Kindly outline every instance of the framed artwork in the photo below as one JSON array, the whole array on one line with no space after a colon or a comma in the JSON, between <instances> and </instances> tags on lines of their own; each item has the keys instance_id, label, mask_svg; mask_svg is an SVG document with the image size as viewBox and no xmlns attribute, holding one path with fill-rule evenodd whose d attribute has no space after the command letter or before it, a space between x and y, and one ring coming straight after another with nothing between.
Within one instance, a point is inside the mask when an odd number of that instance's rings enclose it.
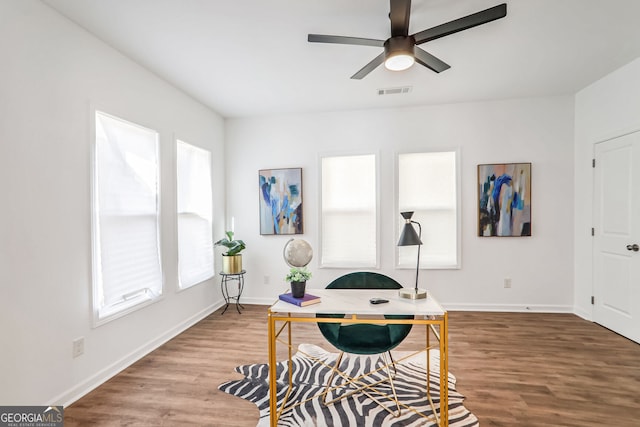
<instances>
[{"instance_id":1,"label":"framed artwork","mask_svg":"<svg viewBox=\"0 0 640 427\"><path fill-rule=\"evenodd\" d=\"M486 164L478 165L478 205L479 209L478 224L478 236L531 236L531 163L504 163L502 164Z\"/></svg>"},{"instance_id":2,"label":"framed artwork","mask_svg":"<svg viewBox=\"0 0 640 427\"><path fill-rule=\"evenodd\" d=\"M260 217L260 235L278 235L303 234L302 178L302 168L288 168L286 169L265 169L259 171Z\"/></svg>"}]
</instances>

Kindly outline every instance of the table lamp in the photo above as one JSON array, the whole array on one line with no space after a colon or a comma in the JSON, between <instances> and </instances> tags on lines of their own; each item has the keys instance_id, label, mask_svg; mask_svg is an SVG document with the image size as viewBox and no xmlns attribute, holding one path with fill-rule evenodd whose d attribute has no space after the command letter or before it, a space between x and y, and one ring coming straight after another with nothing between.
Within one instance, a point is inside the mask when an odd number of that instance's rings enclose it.
<instances>
[{"instance_id":1,"label":"table lamp","mask_svg":"<svg viewBox=\"0 0 640 427\"><path fill-rule=\"evenodd\" d=\"M418 288L418 279L420 263L420 248L422 244L421 237L421 224L410 219L414 213L413 211L409 212L401 212L402 217L406 220L400 236L397 246L418 246L415 289L407 288L399 289L399 296L403 298L412 299L423 299L427 297L427 291ZM419 232L417 235L413 224L418 224Z\"/></svg>"}]
</instances>

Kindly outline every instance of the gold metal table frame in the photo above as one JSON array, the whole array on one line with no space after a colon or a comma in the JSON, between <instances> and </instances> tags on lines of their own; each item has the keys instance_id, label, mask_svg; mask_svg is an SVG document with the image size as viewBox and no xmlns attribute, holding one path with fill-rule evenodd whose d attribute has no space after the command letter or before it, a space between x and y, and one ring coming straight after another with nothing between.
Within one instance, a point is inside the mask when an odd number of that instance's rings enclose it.
<instances>
[{"instance_id":1,"label":"gold metal table frame","mask_svg":"<svg viewBox=\"0 0 640 427\"><path fill-rule=\"evenodd\" d=\"M436 423L441 427L448 427L448 313L430 296L425 300L410 300L398 298L397 290L343 289L314 289L310 292L320 297L322 302L304 307L299 307L279 300L268 309L269 392L270 414L270 426L275 427L282 413L286 410L306 402L314 397L287 405L292 385L292 323L357 323L380 324L404 324L423 325L425 329L425 347L391 363L398 363L421 352L425 353L427 374L425 379L426 395L432 408ZM288 365L289 385L282 403L277 408L276 359L277 343L285 344L288 348ZM440 392L440 412L439 416L432 399L429 385L430 365L429 350L435 349L436 345L432 346L430 340L430 330L436 337L440 360L439 384ZM371 318L372 315L386 315L414 315L414 319L399 319ZM381 297L389 300L388 304L373 305L368 302L372 296ZM348 313L344 318L317 318L315 314ZM400 405L425 418L430 418L406 405ZM286 329L286 338L280 337Z\"/></svg>"}]
</instances>

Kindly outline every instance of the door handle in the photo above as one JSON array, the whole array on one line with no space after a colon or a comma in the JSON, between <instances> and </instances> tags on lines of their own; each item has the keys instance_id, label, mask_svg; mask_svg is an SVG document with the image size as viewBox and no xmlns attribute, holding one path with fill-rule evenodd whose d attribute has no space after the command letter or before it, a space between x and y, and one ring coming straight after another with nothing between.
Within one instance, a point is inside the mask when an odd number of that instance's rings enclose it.
<instances>
[{"instance_id":1,"label":"door handle","mask_svg":"<svg viewBox=\"0 0 640 427\"><path fill-rule=\"evenodd\" d=\"M626 246L627 250L632 251L638 252L640 250L640 246L637 244L630 245L632 244Z\"/></svg>"}]
</instances>

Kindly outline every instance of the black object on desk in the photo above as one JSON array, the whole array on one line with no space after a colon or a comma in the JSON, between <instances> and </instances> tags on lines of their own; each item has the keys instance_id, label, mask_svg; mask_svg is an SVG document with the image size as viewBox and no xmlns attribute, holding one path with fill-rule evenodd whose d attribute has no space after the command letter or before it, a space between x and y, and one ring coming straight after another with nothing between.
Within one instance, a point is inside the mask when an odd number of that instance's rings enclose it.
<instances>
[{"instance_id":1,"label":"black object on desk","mask_svg":"<svg viewBox=\"0 0 640 427\"><path fill-rule=\"evenodd\" d=\"M226 273L220 272L221 278L221 289L226 305L224 309L221 314L224 314L231 303L235 301L237 312L241 314L240 308L245 309L240 303L240 299L244 286L244 278L245 270L241 270L240 272L236 273ZM228 286L229 281L237 281L237 294L230 296Z\"/></svg>"}]
</instances>

